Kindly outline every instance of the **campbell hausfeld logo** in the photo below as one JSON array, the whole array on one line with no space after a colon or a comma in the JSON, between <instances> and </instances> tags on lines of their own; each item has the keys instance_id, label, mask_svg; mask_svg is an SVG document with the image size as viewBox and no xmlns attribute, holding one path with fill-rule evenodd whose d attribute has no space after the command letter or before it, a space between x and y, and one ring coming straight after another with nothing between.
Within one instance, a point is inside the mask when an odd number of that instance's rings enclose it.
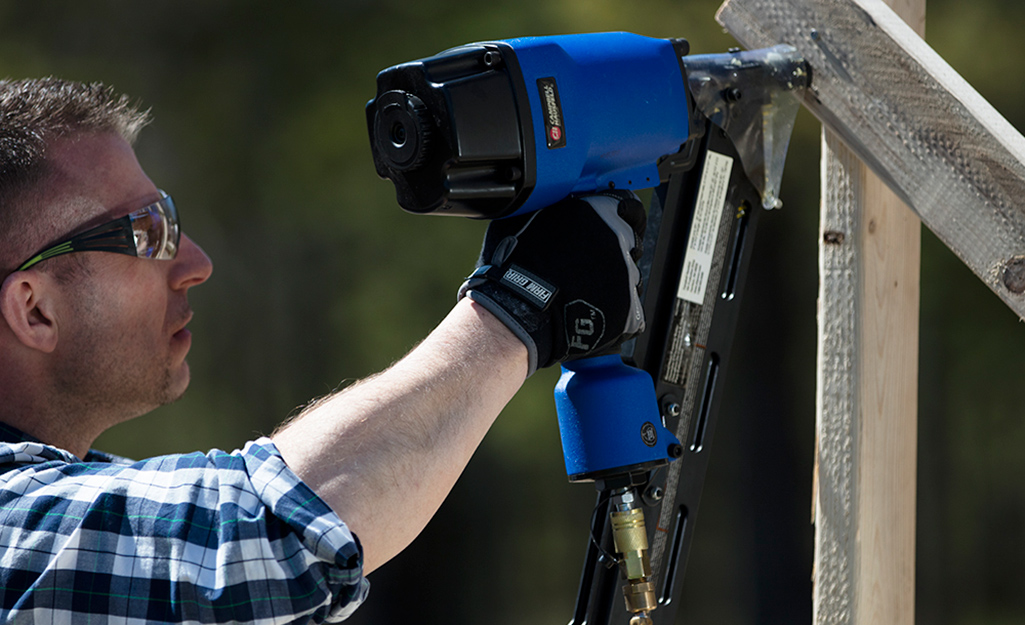
<instances>
[{"instance_id":1,"label":"campbell hausfeld logo","mask_svg":"<svg viewBox=\"0 0 1025 625\"><path fill-rule=\"evenodd\" d=\"M546 141L548 149L564 147L566 144L565 129L557 85L554 77L538 78L537 83L545 121Z\"/></svg>"}]
</instances>

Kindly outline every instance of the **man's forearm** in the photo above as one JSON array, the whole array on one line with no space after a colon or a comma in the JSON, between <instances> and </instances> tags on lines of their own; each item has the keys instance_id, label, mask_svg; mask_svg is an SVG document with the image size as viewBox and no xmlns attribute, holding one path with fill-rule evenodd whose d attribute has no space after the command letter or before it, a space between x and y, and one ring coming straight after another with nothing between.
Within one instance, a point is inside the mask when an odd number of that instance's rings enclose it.
<instances>
[{"instance_id":1,"label":"man's forearm","mask_svg":"<svg viewBox=\"0 0 1025 625\"><path fill-rule=\"evenodd\" d=\"M522 384L527 371L527 350L500 321L468 299L464 299L421 344L389 369L316 403L272 438L289 466L341 516L363 543L366 573L397 554L416 537L444 500L498 414Z\"/></svg>"}]
</instances>

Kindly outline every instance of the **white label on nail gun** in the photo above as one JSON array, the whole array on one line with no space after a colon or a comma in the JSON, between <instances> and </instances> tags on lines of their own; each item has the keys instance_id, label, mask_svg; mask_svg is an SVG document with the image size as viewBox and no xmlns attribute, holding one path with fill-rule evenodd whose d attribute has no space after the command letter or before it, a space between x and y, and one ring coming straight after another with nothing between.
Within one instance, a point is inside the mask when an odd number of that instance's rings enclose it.
<instances>
[{"instance_id":1,"label":"white label on nail gun","mask_svg":"<svg viewBox=\"0 0 1025 625\"><path fill-rule=\"evenodd\" d=\"M689 236L686 254L678 288L677 297L699 305L703 304L718 234L721 217L727 192L734 159L728 156L708 151L701 179Z\"/></svg>"}]
</instances>

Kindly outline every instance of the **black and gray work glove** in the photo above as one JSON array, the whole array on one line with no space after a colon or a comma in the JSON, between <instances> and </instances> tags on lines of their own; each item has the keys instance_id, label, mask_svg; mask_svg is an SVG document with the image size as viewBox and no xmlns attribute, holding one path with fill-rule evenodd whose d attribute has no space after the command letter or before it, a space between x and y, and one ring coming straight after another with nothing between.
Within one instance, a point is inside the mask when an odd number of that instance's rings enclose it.
<instances>
[{"instance_id":1,"label":"black and gray work glove","mask_svg":"<svg viewBox=\"0 0 1025 625\"><path fill-rule=\"evenodd\" d=\"M631 191L610 191L601 194L567 199L532 214L492 221L487 231L476 271L460 286L459 297L468 296L502 320L529 348L529 376L536 370L569 360L614 352L624 341L643 330L644 322L639 294L641 277L635 261L640 258L645 222L644 206Z\"/></svg>"}]
</instances>

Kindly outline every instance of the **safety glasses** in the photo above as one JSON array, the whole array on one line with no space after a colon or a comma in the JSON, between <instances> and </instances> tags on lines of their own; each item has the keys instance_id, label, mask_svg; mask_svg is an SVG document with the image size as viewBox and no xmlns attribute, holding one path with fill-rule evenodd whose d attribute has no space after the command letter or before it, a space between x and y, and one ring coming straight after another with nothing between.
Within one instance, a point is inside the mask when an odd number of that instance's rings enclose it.
<instances>
[{"instance_id":1,"label":"safety glasses","mask_svg":"<svg viewBox=\"0 0 1025 625\"><path fill-rule=\"evenodd\" d=\"M101 251L119 253L144 258L167 260L175 258L180 240L180 222L172 198L160 190L161 200L133 212L123 217L88 230L42 250L21 265L16 271L22 271L52 257L79 251Z\"/></svg>"}]
</instances>

